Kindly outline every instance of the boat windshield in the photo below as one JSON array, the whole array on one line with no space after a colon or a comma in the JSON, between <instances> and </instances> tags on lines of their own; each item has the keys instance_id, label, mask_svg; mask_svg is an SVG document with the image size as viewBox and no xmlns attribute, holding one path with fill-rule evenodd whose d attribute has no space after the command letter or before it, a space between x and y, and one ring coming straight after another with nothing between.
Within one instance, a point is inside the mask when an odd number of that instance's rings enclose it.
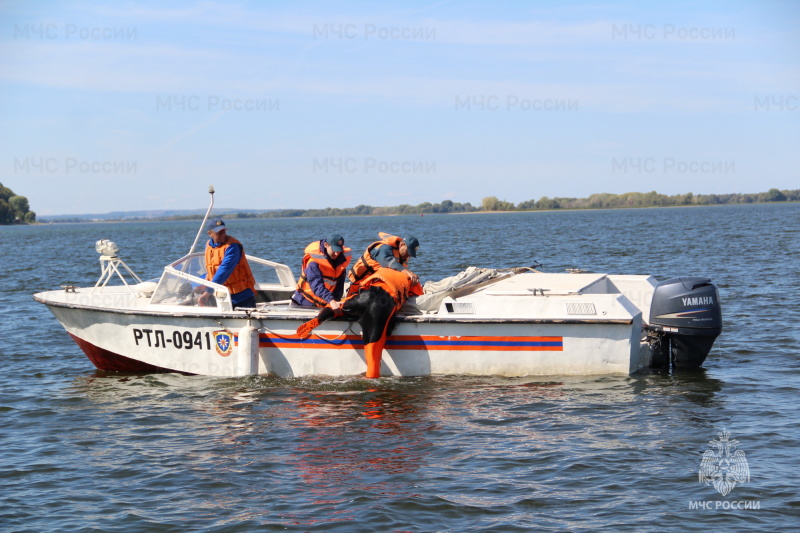
<instances>
[{"instance_id":1,"label":"boat windshield","mask_svg":"<svg viewBox=\"0 0 800 533\"><path fill-rule=\"evenodd\" d=\"M198 252L184 257L166 267L151 300L149 305L173 305L199 307L215 307L221 311L231 311L230 291L225 287L205 280L206 271L204 253ZM295 286L295 279L288 266L248 255L247 259L256 281L257 301L265 302L288 299ZM204 292L212 293L211 297L200 298Z\"/></svg>"},{"instance_id":2,"label":"boat windshield","mask_svg":"<svg viewBox=\"0 0 800 533\"><path fill-rule=\"evenodd\" d=\"M180 259L171 265L170 266L176 270L199 278L204 278L206 274L206 271L204 254L196 253Z\"/></svg>"},{"instance_id":3,"label":"boat windshield","mask_svg":"<svg viewBox=\"0 0 800 533\"><path fill-rule=\"evenodd\" d=\"M206 271L203 254L196 253L185 257L166 267L151 300L150 305L174 305L196 307L213 307L223 311L231 309L230 294L227 288L204 279ZM200 298L205 293L211 293L208 297Z\"/></svg>"}]
</instances>

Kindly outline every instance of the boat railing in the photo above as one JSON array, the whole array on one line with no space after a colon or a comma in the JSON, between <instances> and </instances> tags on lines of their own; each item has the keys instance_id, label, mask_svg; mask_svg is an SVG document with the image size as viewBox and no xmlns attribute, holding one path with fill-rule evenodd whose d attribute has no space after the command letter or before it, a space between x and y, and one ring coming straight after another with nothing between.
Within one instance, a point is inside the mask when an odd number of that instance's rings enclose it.
<instances>
[{"instance_id":1,"label":"boat railing","mask_svg":"<svg viewBox=\"0 0 800 533\"><path fill-rule=\"evenodd\" d=\"M135 294L133 289L126 279L124 272L133 278L140 285L142 281L125 262L117 257L112 257L100 256L101 268L101 275L92 290L92 294L99 289L102 290L116 274L119 280L121 280L124 286L127 287L131 294Z\"/></svg>"},{"instance_id":2,"label":"boat railing","mask_svg":"<svg viewBox=\"0 0 800 533\"><path fill-rule=\"evenodd\" d=\"M101 267L101 275L92 290L91 294L106 287L109 282L116 275L133 295L137 294L126 279L126 273L139 284L143 282L139 277L117 254L119 250L116 244L106 239L102 239L97 241L95 246L96 250L100 255L99 259Z\"/></svg>"},{"instance_id":3,"label":"boat railing","mask_svg":"<svg viewBox=\"0 0 800 533\"><path fill-rule=\"evenodd\" d=\"M278 282L279 285L294 289L296 286L296 280L291 270L287 265L267 260L249 255L245 255L248 261L258 284ZM260 266L265 268L258 268Z\"/></svg>"}]
</instances>

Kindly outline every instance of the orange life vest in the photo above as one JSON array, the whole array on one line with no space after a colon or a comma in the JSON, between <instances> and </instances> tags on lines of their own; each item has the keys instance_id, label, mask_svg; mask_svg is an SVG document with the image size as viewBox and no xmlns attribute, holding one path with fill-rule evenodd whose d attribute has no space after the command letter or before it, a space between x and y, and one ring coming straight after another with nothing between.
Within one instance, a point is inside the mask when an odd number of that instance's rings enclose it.
<instances>
[{"instance_id":1,"label":"orange life vest","mask_svg":"<svg viewBox=\"0 0 800 533\"><path fill-rule=\"evenodd\" d=\"M345 261L334 267L330 262L323 249L320 245L320 241L316 241L311 243L305 248L302 263L302 273L295 289L308 300L319 307L327 306L327 302L315 294L306 277L306 268L311 261L315 262L318 266L323 277L323 282L325 287L329 292L333 293L339 278L346 270L351 260L351 249L347 247L343 247L343 254L345 257Z\"/></svg>"},{"instance_id":2,"label":"orange life vest","mask_svg":"<svg viewBox=\"0 0 800 533\"><path fill-rule=\"evenodd\" d=\"M400 257L399 248L404 239L396 236L381 234L383 239L370 244L362 255L356 262L350 271L348 276L352 284L360 283L361 280L381 269L382 265L371 256L371 252L376 248L382 245L389 245L392 249L393 254L397 261L402 264L403 262Z\"/></svg>"},{"instance_id":3,"label":"orange life vest","mask_svg":"<svg viewBox=\"0 0 800 533\"><path fill-rule=\"evenodd\" d=\"M224 284L228 288L232 294L236 294L249 288L255 292L255 280L246 258L243 247L242 246L240 260ZM216 247L206 246L205 253L205 261L207 273L207 279L212 280L215 274L222 263L225 253L229 246L236 244L241 245L239 241L232 236L228 235L223 245Z\"/></svg>"},{"instance_id":4,"label":"orange life vest","mask_svg":"<svg viewBox=\"0 0 800 533\"><path fill-rule=\"evenodd\" d=\"M418 296L423 294L422 286L418 283L413 283L406 273L397 271L390 268L382 268L373 274L365 278L359 285L361 289L366 289L371 286L376 285L384 289L391 295L395 302L395 312L401 308L409 296Z\"/></svg>"}]
</instances>

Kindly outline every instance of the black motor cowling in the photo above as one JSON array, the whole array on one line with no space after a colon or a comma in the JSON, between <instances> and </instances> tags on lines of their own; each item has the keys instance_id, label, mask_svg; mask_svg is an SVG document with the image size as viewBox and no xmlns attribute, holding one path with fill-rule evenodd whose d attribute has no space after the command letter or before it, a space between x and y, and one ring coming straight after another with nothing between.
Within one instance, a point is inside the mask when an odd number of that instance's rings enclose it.
<instances>
[{"instance_id":1,"label":"black motor cowling","mask_svg":"<svg viewBox=\"0 0 800 533\"><path fill-rule=\"evenodd\" d=\"M679 277L662 282L656 287L651 305L649 321L646 328L654 348L651 366L656 367L666 366L671 362L674 368L689 369L701 366L722 330L722 318L718 290L707 277Z\"/></svg>"}]
</instances>

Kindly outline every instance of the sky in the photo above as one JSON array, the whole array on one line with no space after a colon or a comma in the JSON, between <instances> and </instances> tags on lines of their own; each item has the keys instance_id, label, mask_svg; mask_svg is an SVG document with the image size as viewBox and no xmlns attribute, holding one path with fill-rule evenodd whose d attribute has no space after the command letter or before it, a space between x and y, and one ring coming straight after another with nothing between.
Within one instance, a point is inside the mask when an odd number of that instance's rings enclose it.
<instances>
[{"instance_id":1,"label":"sky","mask_svg":"<svg viewBox=\"0 0 800 533\"><path fill-rule=\"evenodd\" d=\"M448 200L479 205L489 195L512 203L547 197L587 197L594 193L657 192L665 194L747 193L800 188L800 7L799 1L609 2L554 1L300 2L110 2L82 1L0 2L0 183L26 197L39 216L137 210L196 209L208 206L208 185L215 185L217 207L260 209L389 206Z\"/></svg>"}]
</instances>

